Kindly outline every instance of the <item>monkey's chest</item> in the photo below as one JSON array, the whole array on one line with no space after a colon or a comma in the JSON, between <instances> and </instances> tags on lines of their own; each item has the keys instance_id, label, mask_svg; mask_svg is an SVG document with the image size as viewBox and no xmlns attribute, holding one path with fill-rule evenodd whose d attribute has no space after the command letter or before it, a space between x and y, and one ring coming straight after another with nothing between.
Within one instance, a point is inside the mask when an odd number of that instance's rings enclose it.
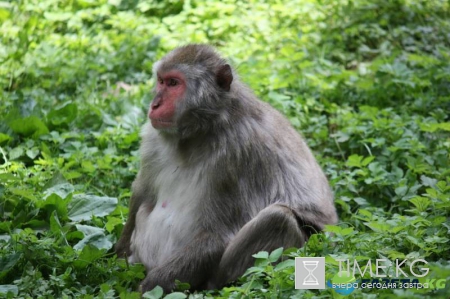
<instances>
[{"instance_id":1,"label":"monkey's chest","mask_svg":"<svg viewBox=\"0 0 450 299\"><path fill-rule=\"evenodd\" d=\"M196 191L201 189L194 188L192 180L183 180L170 184L164 184L159 188L157 203L153 210L150 213L148 206L144 204L141 206L136 216L136 226L131 240L132 258L132 262L141 262L149 269L161 264L177 251L183 248L192 240L193 236L197 230L198 221L198 217L196 213L199 195Z\"/></svg>"}]
</instances>

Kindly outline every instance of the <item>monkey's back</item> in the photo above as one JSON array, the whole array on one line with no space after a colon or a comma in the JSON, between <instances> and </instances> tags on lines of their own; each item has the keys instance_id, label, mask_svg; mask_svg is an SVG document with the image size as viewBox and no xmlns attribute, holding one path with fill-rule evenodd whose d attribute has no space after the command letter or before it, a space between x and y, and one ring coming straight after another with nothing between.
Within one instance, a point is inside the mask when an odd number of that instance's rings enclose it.
<instances>
[{"instance_id":1,"label":"monkey's back","mask_svg":"<svg viewBox=\"0 0 450 299\"><path fill-rule=\"evenodd\" d=\"M240 111L237 117L232 117L233 110L226 112L230 115L229 125L224 131L212 136L208 140L210 150L208 154L203 155L203 162L209 169L212 176L208 178L210 185L209 196L227 199L213 205L221 207L222 212L217 218L225 223L230 217L241 218L234 230L238 230L240 225L251 219L260 211L271 204L278 203L283 203L295 210L300 216L305 210L318 216L324 221L317 224L317 230L322 229L324 224L337 223L337 216L333 202L333 196L327 179L308 146L300 135L283 115L267 104L258 99L250 92L235 98L241 103L236 106L246 107L244 111ZM214 211L205 204L205 210L210 212Z\"/></svg>"}]
</instances>

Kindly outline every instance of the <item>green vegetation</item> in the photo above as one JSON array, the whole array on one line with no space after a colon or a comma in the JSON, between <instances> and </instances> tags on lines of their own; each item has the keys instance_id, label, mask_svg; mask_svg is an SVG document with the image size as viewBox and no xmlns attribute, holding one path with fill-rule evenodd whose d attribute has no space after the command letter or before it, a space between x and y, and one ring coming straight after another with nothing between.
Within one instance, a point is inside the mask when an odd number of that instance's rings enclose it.
<instances>
[{"instance_id":1,"label":"green vegetation","mask_svg":"<svg viewBox=\"0 0 450 299\"><path fill-rule=\"evenodd\" d=\"M340 225L328 227L326 233L314 235L303 249L284 251L285 256L326 256L328 280L339 271L336 259L357 259L361 266L378 258L409 260L402 267L407 274L412 260L422 258L429 262L430 273L423 279L447 279L445 289L356 289L347 298L448 298L450 288L450 2L442 0L326 0L209 1L107 0L0 0L0 296L26 298L114 298L140 298L136 287L146 273L141 265L128 265L114 256L111 249L121 230L126 217L131 183L138 169L139 128L146 120L146 110L152 94L151 68L154 61L176 46L191 42L214 44L237 68L243 80L263 99L285 114L307 140L332 183L340 218ZM231 287L203 294L213 297L236 298L343 298L334 290L294 290L294 263L291 258L274 267L272 263L282 255L279 251L256 254L256 266ZM156 288L147 298L159 298L163 294ZM186 298L181 291L166 298ZM418 274L423 264L412 267ZM186 295L201 299L202 293Z\"/></svg>"}]
</instances>

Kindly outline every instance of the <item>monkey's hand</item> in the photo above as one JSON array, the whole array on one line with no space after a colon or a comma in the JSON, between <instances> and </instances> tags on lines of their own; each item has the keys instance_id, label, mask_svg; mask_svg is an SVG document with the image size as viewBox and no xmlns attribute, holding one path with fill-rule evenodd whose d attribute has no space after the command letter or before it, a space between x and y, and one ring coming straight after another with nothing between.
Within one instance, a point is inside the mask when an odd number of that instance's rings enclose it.
<instances>
[{"instance_id":1,"label":"monkey's hand","mask_svg":"<svg viewBox=\"0 0 450 299\"><path fill-rule=\"evenodd\" d=\"M203 286L211 277L214 269L218 266L225 247L224 241L216 235L205 232L199 232L188 245L177 251L162 264L147 272L147 276L143 281L141 285L142 293L151 290L158 285L163 288L165 294L172 291L176 288L175 281L178 280L184 283L189 283L191 289L197 289Z\"/></svg>"},{"instance_id":2,"label":"monkey's hand","mask_svg":"<svg viewBox=\"0 0 450 299\"><path fill-rule=\"evenodd\" d=\"M118 242L116 244L114 248L114 249L116 253L119 258L126 258L131 255L130 244L130 239L125 237L122 235Z\"/></svg>"},{"instance_id":3,"label":"monkey's hand","mask_svg":"<svg viewBox=\"0 0 450 299\"><path fill-rule=\"evenodd\" d=\"M118 257L121 257L126 258L132 254L130 247L131 243L131 239L133 232L135 228L135 221L137 210L136 208L131 208L130 211L129 217L124 227L120 237L118 241L115 246L115 251ZM132 197L133 201L134 197Z\"/></svg>"},{"instance_id":4,"label":"monkey's hand","mask_svg":"<svg viewBox=\"0 0 450 299\"><path fill-rule=\"evenodd\" d=\"M165 277L165 271L162 269L156 268L150 271L149 271L145 279L143 280L141 286L140 284L140 289L143 295L146 292L151 290L157 286L163 287L162 288L166 294L169 293L174 290L175 286L175 282L174 282L173 278Z\"/></svg>"},{"instance_id":5,"label":"monkey's hand","mask_svg":"<svg viewBox=\"0 0 450 299\"><path fill-rule=\"evenodd\" d=\"M132 254L130 247L131 242L131 238L134 228L135 224L134 217L130 217L125 225L119 240L118 241L115 246L115 251L118 257L121 257L126 258Z\"/></svg>"}]
</instances>

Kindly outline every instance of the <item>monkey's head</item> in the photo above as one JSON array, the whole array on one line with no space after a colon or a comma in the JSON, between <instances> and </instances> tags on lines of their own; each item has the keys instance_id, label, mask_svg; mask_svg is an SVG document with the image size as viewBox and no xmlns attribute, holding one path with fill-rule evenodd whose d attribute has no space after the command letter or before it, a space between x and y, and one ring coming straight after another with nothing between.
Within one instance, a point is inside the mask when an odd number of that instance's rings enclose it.
<instances>
[{"instance_id":1,"label":"monkey's head","mask_svg":"<svg viewBox=\"0 0 450 299\"><path fill-rule=\"evenodd\" d=\"M179 133L185 136L200 130L206 130L220 115L227 105L233 79L233 74L230 65L216 53L211 46L194 44L181 47L172 51L155 64L153 68L153 73L156 78L155 96L149 108L149 117L154 128L172 134Z\"/></svg>"}]
</instances>

